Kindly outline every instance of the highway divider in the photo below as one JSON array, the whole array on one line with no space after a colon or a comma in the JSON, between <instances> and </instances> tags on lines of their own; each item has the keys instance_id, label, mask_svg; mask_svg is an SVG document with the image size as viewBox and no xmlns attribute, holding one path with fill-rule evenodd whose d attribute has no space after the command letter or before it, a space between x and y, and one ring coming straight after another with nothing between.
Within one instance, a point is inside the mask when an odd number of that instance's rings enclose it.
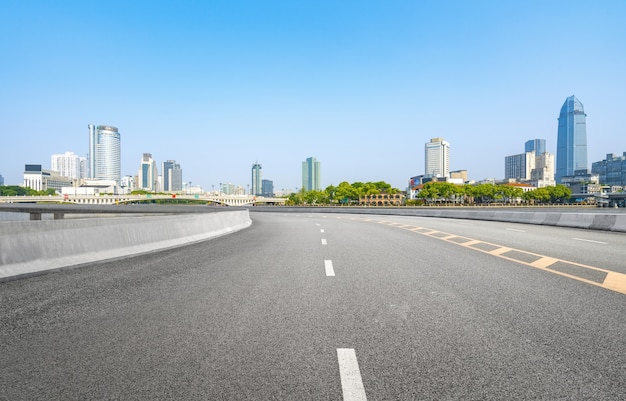
<instances>
[{"instance_id":1,"label":"highway divider","mask_svg":"<svg viewBox=\"0 0 626 401\"><path fill-rule=\"evenodd\" d=\"M549 210L538 208L515 209L511 208L472 208L452 207L446 208L426 207L422 208L398 207L367 207L268 207L258 206L250 209L251 211L264 212L332 213L412 216L480 220L555 226L575 228L622 232L626 232L626 214L621 208L619 211L594 209L590 210L581 209Z\"/></svg>"},{"instance_id":2,"label":"highway divider","mask_svg":"<svg viewBox=\"0 0 626 401\"><path fill-rule=\"evenodd\" d=\"M160 250L205 240L228 234L251 226L248 209L210 213L170 214L141 215L118 217L28 221L0 222L0 281L67 267L108 260Z\"/></svg>"}]
</instances>

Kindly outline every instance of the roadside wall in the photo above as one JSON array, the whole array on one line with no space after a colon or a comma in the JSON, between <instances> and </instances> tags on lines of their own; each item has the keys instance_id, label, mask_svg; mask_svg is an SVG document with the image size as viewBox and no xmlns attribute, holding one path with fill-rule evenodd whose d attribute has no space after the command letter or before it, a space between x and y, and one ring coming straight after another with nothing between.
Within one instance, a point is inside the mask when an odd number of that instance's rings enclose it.
<instances>
[{"instance_id":1,"label":"roadside wall","mask_svg":"<svg viewBox=\"0 0 626 401\"><path fill-rule=\"evenodd\" d=\"M339 213L411 216L481 220L556 226L575 228L622 232L626 232L626 214L598 211L591 212L570 210L558 211L543 211L539 209L512 210L494 209L456 208L364 208L342 207L253 207L250 211L263 212L276 211L285 212L312 213Z\"/></svg>"},{"instance_id":2,"label":"roadside wall","mask_svg":"<svg viewBox=\"0 0 626 401\"><path fill-rule=\"evenodd\" d=\"M248 210L240 210L211 213L95 218L31 221L0 222L0 281L13 277L21 276L43 271L129 256L182 245L212 238L241 230L251 225Z\"/></svg>"}]
</instances>

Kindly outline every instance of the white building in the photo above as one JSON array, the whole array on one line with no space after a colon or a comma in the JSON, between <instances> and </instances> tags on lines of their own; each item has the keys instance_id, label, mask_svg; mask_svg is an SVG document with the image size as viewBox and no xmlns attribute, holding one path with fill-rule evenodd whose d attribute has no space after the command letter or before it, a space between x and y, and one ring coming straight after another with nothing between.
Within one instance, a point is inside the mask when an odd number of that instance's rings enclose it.
<instances>
[{"instance_id":1,"label":"white building","mask_svg":"<svg viewBox=\"0 0 626 401\"><path fill-rule=\"evenodd\" d=\"M85 178L85 172L86 158L80 157L72 152L66 152L63 154L53 154L51 157L51 170L57 172L61 176L76 179Z\"/></svg>"},{"instance_id":2,"label":"white building","mask_svg":"<svg viewBox=\"0 0 626 401\"><path fill-rule=\"evenodd\" d=\"M154 192L161 190L158 188L159 180L157 170L156 162L152 159L152 155L149 153L144 153L141 162L138 172L137 188L143 190Z\"/></svg>"},{"instance_id":3,"label":"white building","mask_svg":"<svg viewBox=\"0 0 626 401\"><path fill-rule=\"evenodd\" d=\"M425 144L425 175L433 177L443 177L441 178L449 177L450 171L450 145L442 138L432 138L429 142Z\"/></svg>"},{"instance_id":4,"label":"white building","mask_svg":"<svg viewBox=\"0 0 626 401\"><path fill-rule=\"evenodd\" d=\"M112 180L119 182L121 178L121 138L117 127L102 125L96 126L88 124L89 134L89 167L88 178L100 180Z\"/></svg>"}]
</instances>

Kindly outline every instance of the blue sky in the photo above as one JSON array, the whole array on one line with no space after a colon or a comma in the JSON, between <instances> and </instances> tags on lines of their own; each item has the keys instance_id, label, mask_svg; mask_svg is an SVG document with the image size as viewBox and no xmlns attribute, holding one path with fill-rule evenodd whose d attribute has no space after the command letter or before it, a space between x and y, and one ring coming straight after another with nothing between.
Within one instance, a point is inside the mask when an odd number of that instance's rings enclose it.
<instances>
[{"instance_id":1,"label":"blue sky","mask_svg":"<svg viewBox=\"0 0 626 401\"><path fill-rule=\"evenodd\" d=\"M0 29L0 133L0 172L8 185L21 183L24 164L40 164L49 169L51 154L69 151L86 156L88 145L87 124L115 125L122 134L122 175L136 175L143 152L151 153L158 163L173 158L183 167L183 179L208 190L224 181L246 187L250 182L252 163L261 163L264 178L273 180L276 190L301 187L301 162L311 155L321 162L323 187L343 181L384 181L404 190L409 177L424 173L424 143L441 136L451 144L451 170L466 169L470 179L504 178L504 157L523 152L526 139L546 139L549 152L555 153L558 111L567 97L573 94L583 103L587 116L589 162L601 160L609 153L621 154L626 151L626 8L624 0L590 2L576 1L306 1L26 1L3 1L0 12L4 17Z\"/></svg>"}]
</instances>

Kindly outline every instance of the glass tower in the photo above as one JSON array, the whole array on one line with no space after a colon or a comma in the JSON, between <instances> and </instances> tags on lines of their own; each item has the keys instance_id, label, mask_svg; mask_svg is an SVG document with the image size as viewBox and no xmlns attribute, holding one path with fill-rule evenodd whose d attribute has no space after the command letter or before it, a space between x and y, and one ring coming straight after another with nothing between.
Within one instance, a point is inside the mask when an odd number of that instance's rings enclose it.
<instances>
[{"instance_id":1,"label":"glass tower","mask_svg":"<svg viewBox=\"0 0 626 401\"><path fill-rule=\"evenodd\" d=\"M533 139L535 140L530 140L526 142L525 143L525 152L534 152L535 156L539 156L546 152L546 140L544 139Z\"/></svg>"},{"instance_id":2,"label":"glass tower","mask_svg":"<svg viewBox=\"0 0 626 401\"><path fill-rule=\"evenodd\" d=\"M100 180L113 180L120 183L121 177L121 145L120 134L117 127L101 125L97 126L88 124L89 134L89 178Z\"/></svg>"},{"instance_id":3,"label":"glass tower","mask_svg":"<svg viewBox=\"0 0 626 401\"><path fill-rule=\"evenodd\" d=\"M251 194L254 195L262 195L262 177L261 166L258 162L254 164L253 163L251 172L252 174L251 179L252 183Z\"/></svg>"},{"instance_id":4,"label":"glass tower","mask_svg":"<svg viewBox=\"0 0 626 401\"><path fill-rule=\"evenodd\" d=\"M588 170L587 155L586 120L583 104L573 95L567 98L560 111L558 122L556 165L555 180L557 184L561 182L563 176L573 176L576 170Z\"/></svg>"},{"instance_id":5,"label":"glass tower","mask_svg":"<svg viewBox=\"0 0 626 401\"><path fill-rule=\"evenodd\" d=\"M321 190L321 169L320 162L316 161L315 157L310 157L305 160L302 164L302 186L303 190L307 191L316 190Z\"/></svg>"}]
</instances>

